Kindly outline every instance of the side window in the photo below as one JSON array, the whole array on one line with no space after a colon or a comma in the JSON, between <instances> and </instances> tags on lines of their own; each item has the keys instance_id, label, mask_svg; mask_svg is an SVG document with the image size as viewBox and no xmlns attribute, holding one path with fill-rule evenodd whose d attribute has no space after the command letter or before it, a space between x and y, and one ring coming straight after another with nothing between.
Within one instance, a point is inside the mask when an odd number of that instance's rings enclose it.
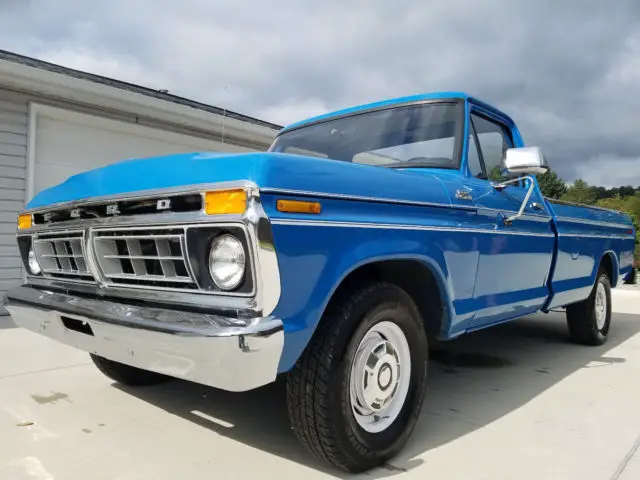
<instances>
[{"instance_id":1,"label":"side window","mask_svg":"<svg viewBox=\"0 0 640 480\"><path fill-rule=\"evenodd\" d=\"M474 135L470 134L468 140L468 164L471 174L475 177L481 178L485 178L483 170L475 140Z\"/></svg>"},{"instance_id":2,"label":"side window","mask_svg":"<svg viewBox=\"0 0 640 480\"><path fill-rule=\"evenodd\" d=\"M490 180L500 180L502 177L500 171L500 167L506 150L512 146L510 135L506 128L498 123L484 118L474 114L471 115L474 128L477 136L486 173Z\"/></svg>"}]
</instances>

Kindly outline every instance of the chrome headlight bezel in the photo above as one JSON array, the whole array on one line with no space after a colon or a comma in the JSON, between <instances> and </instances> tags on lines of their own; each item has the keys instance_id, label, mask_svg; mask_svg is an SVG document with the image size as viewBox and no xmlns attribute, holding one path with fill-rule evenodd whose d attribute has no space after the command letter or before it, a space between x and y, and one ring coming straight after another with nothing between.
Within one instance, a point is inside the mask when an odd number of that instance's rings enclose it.
<instances>
[{"instance_id":1,"label":"chrome headlight bezel","mask_svg":"<svg viewBox=\"0 0 640 480\"><path fill-rule=\"evenodd\" d=\"M26 264L28 272L32 275L36 276L41 274L42 269L38 261L37 257L33 248L30 248L27 255L27 260Z\"/></svg>"},{"instance_id":2,"label":"chrome headlight bezel","mask_svg":"<svg viewBox=\"0 0 640 480\"><path fill-rule=\"evenodd\" d=\"M247 252L242 241L241 241L232 234L228 233L223 233L213 239L209 252L208 261L209 274L216 287L225 292L234 291L242 284L246 274L247 266Z\"/></svg>"},{"instance_id":3,"label":"chrome headlight bezel","mask_svg":"<svg viewBox=\"0 0 640 480\"><path fill-rule=\"evenodd\" d=\"M28 278L39 278L43 277L42 266L39 261L37 262L40 269L36 274L30 266L30 254L33 255L36 261L38 260L34 250L34 236L31 234L25 234L19 233L17 236L17 240L18 248L23 268Z\"/></svg>"}]
</instances>

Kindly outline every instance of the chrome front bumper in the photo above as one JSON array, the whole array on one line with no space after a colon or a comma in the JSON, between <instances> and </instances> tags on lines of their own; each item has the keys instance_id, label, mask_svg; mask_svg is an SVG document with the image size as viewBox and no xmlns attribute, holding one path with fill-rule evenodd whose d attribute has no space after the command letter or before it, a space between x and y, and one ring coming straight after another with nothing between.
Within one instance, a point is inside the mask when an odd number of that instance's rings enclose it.
<instances>
[{"instance_id":1,"label":"chrome front bumper","mask_svg":"<svg viewBox=\"0 0 640 480\"><path fill-rule=\"evenodd\" d=\"M274 317L242 319L214 315L116 303L110 300L81 297L22 285L10 291L5 296L5 306L17 325L77 348L124 364L231 391L246 391L275 381L284 342L283 323Z\"/></svg>"}]
</instances>

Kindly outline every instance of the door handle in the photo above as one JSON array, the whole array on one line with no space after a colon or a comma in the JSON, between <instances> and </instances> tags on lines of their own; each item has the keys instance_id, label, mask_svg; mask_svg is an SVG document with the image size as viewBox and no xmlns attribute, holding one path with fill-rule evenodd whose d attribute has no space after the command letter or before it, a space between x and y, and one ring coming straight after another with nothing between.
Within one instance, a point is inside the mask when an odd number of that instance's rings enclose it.
<instances>
[{"instance_id":1,"label":"door handle","mask_svg":"<svg viewBox=\"0 0 640 480\"><path fill-rule=\"evenodd\" d=\"M537 202L532 202L531 204L531 208L534 210L539 211L543 210L543 205Z\"/></svg>"},{"instance_id":2,"label":"door handle","mask_svg":"<svg viewBox=\"0 0 640 480\"><path fill-rule=\"evenodd\" d=\"M573 248L571 252L571 256L572 260L576 260L579 258L580 254L580 238L576 236L573 240Z\"/></svg>"}]
</instances>

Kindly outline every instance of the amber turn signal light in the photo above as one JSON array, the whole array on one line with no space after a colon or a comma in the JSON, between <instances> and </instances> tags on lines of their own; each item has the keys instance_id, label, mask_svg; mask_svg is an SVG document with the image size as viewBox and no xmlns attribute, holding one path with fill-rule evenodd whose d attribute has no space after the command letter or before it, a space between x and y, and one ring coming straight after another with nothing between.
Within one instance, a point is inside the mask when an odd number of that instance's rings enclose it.
<instances>
[{"instance_id":1,"label":"amber turn signal light","mask_svg":"<svg viewBox=\"0 0 640 480\"><path fill-rule=\"evenodd\" d=\"M302 201L288 200L277 200L276 207L277 205L277 210L281 212L292 213L317 214L321 214L321 204L317 202Z\"/></svg>"},{"instance_id":2,"label":"amber turn signal light","mask_svg":"<svg viewBox=\"0 0 640 480\"><path fill-rule=\"evenodd\" d=\"M20 230L27 229L32 227L32 215L30 214L22 214L18 216L18 229Z\"/></svg>"},{"instance_id":3,"label":"amber turn signal light","mask_svg":"<svg viewBox=\"0 0 640 480\"><path fill-rule=\"evenodd\" d=\"M212 215L223 214L241 214L245 212L247 203L247 195L245 190L241 189L237 189L235 190L225 190L206 192L205 195L205 205L204 209L206 214Z\"/></svg>"}]
</instances>

